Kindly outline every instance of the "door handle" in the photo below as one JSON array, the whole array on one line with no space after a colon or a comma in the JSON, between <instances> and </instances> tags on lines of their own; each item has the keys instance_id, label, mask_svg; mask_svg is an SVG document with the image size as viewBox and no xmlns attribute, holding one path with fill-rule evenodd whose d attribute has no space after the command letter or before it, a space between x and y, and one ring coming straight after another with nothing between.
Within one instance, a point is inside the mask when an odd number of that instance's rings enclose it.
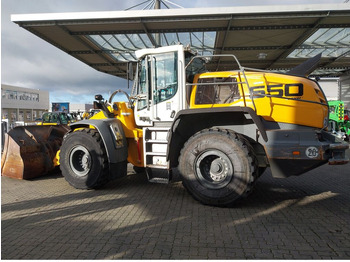
<instances>
[{"instance_id":1,"label":"door handle","mask_svg":"<svg viewBox=\"0 0 350 262\"><path fill-rule=\"evenodd\" d=\"M171 113L170 118L174 118L176 113L176 111L174 109Z\"/></svg>"}]
</instances>

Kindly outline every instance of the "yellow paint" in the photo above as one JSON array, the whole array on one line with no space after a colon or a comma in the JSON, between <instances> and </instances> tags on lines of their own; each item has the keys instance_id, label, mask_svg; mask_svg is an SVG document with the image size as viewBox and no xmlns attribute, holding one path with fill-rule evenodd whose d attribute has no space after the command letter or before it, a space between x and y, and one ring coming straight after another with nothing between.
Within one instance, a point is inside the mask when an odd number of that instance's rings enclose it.
<instances>
[{"instance_id":1,"label":"yellow paint","mask_svg":"<svg viewBox=\"0 0 350 262\"><path fill-rule=\"evenodd\" d=\"M328 114L328 109L325 98L322 92L316 83L306 78L273 73L255 72L245 72L245 76L240 72L213 72L209 73L205 73L195 76L195 83L201 78L225 78L229 77L237 79L238 84L241 95L241 98L229 104L196 104L195 98L198 86L194 86L191 95L190 108L209 108L235 106L246 106L255 109L258 115L263 117L266 121L271 121L323 128L323 122ZM261 96L254 96L254 100L255 108L250 97L250 92L246 83L247 81L250 89L255 88L255 92L262 92L273 97ZM300 100L307 100L315 103L308 103ZM302 91L302 95L298 95Z\"/></svg>"},{"instance_id":2,"label":"yellow paint","mask_svg":"<svg viewBox=\"0 0 350 262\"><path fill-rule=\"evenodd\" d=\"M328 114L328 109L325 98L322 92L316 83L306 78L285 75L272 73L258 72L246 72L244 76L242 72L229 71L225 72L218 72L204 73L196 76L193 83L197 83L199 79L210 78L235 78L237 82L237 87L241 96L231 103L220 103L196 104L196 97L199 85L193 86L191 93L190 104L190 108L213 108L222 107L245 106L256 110L257 114L266 120L271 121L316 127L322 129L324 119ZM144 167L143 154L143 133L142 129L137 127L135 122L134 111L124 102L116 102L117 111L113 109L109 105L109 109L122 124L125 135L128 145L128 161L135 166ZM107 118L102 111L90 118L93 119L103 119ZM254 89L255 94L254 103L252 103L250 90ZM263 93L271 96L257 96L258 93ZM307 100L315 103L308 103L300 100ZM226 95L229 95L229 89L226 89ZM289 100L284 98L290 98Z\"/></svg>"},{"instance_id":3,"label":"yellow paint","mask_svg":"<svg viewBox=\"0 0 350 262\"><path fill-rule=\"evenodd\" d=\"M123 127L124 132L128 143L128 161L135 166L144 167L143 154L143 133L142 129L141 129L136 126L133 109L129 108L125 102L116 102L115 104L119 110L113 110L113 112L120 121Z\"/></svg>"}]
</instances>

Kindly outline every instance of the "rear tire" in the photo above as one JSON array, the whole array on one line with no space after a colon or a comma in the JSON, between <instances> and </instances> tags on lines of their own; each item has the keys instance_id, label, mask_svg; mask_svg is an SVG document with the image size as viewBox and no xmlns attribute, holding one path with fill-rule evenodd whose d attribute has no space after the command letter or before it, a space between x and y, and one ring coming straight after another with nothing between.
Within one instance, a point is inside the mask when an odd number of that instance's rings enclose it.
<instances>
[{"instance_id":1,"label":"rear tire","mask_svg":"<svg viewBox=\"0 0 350 262\"><path fill-rule=\"evenodd\" d=\"M193 197L204 204L218 206L231 206L234 202L250 193L254 184L255 180L258 176L258 162L252 147L244 137L229 130L215 129L208 129L200 132L191 137L185 145L181 152L179 160L179 169L185 187Z\"/></svg>"},{"instance_id":2,"label":"rear tire","mask_svg":"<svg viewBox=\"0 0 350 262\"><path fill-rule=\"evenodd\" d=\"M73 132L67 134L64 138L60 151L60 166L62 174L69 183L72 186L79 189L89 189L101 187L108 182L109 174L108 161L106 151L100 135L96 130L86 128Z\"/></svg>"}]
</instances>

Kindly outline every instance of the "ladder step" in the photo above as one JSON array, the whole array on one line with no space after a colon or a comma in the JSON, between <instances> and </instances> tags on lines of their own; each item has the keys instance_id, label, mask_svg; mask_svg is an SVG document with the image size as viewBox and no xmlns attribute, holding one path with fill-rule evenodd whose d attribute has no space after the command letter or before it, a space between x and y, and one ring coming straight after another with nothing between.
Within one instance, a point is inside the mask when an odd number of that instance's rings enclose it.
<instances>
[{"instance_id":1,"label":"ladder step","mask_svg":"<svg viewBox=\"0 0 350 262\"><path fill-rule=\"evenodd\" d=\"M156 165L148 164L147 166L148 168L159 169L167 169L168 168L167 165Z\"/></svg>"},{"instance_id":2,"label":"ladder step","mask_svg":"<svg viewBox=\"0 0 350 262\"><path fill-rule=\"evenodd\" d=\"M151 168L147 167L146 170L146 172L149 182L154 183L168 184L171 180L172 179L172 175L171 171L167 170L152 170Z\"/></svg>"},{"instance_id":3,"label":"ladder step","mask_svg":"<svg viewBox=\"0 0 350 262\"><path fill-rule=\"evenodd\" d=\"M169 182L170 181L166 178L163 178L155 177L150 179L149 178L149 182L153 183L168 184Z\"/></svg>"},{"instance_id":4,"label":"ladder step","mask_svg":"<svg viewBox=\"0 0 350 262\"><path fill-rule=\"evenodd\" d=\"M167 144L169 142L166 140L153 140L149 139L151 140L145 140L146 143L163 144Z\"/></svg>"},{"instance_id":5,"label":"ladder step","mask_svg":"<svg viewBox=\"0 0 350 262\"><path fill-rule=\"evenodd\" d=\"M145 156L166 156L166 152L147 152L146 151Z\"/></svg>"},{"instance_id":6,"label":"ladder step","mask_svg":"<svg viewBox=\"0 0 350 262\"><path fill-rule=\"evenodd\" d=\"M166 159L168 146L167 137L168 131L170 127L157 128L153 127L148 127L143 129L144 135L144 139L143 143L144 149L144 160L145 166L158 169L167 169L167 163Z\"/></svg>"}]
</instances>

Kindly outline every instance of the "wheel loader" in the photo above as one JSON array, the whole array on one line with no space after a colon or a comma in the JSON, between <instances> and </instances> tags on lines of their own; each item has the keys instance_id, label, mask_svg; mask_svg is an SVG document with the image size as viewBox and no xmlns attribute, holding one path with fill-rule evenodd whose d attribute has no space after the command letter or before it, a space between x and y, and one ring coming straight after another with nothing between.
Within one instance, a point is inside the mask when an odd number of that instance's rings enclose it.
<instances>
[{"instance_id":1,"label":"wheel loader","mask_svg":"<svg viewBox=\"0 0 350 262\"><path fill-rule=\"evenodd\" d=\"M44 112L40 122L35 122L31 125L21 126L16 126L4 134L4 144L2 149L1 170L3 175L14 178L21 179L32 179L46 174L57 166L58 166L58 159L56 155L62 143L64 134L69 131L68 123L74 121L71 115L63 112Z\"/></svg>"},{"instance_id":2,"label":"wheel loader","mask_svg":"<svg viewBox=\"0 0 350 262\"><path fill-rule=\"evenodd\" d=\"M100 94L95 96L94 108L101 111L89 119L70 124L70 129L65 135L56 159L66 180L75 188L90 189L101 187L110 180L126 176L128 163L132 164L137 171L145 171L150 182L169 183L172 179L172 170L177 168L184 186L193 197L204 204L216 206L231 206L238 200L247 196L253 189L255 183L267 167L270 167L273 177L283 178L302 174L326 163L334 165L348 163L345 152L350 146L327 131L329 110L326 97L318 83L306 77L314 68L314 61L305 63L284 74L242 67L236 57L232 55L206 57L198 56L188 48L180 45L135 51L138 59L131 95L117 89L106 101ZM209 72L206 67L210 59L232 59L233 70ZM113 102L114 98L118 93L125 96L125 101ZM153 172L161 168L164 172Z\"/></svg>"}]
</instances>

